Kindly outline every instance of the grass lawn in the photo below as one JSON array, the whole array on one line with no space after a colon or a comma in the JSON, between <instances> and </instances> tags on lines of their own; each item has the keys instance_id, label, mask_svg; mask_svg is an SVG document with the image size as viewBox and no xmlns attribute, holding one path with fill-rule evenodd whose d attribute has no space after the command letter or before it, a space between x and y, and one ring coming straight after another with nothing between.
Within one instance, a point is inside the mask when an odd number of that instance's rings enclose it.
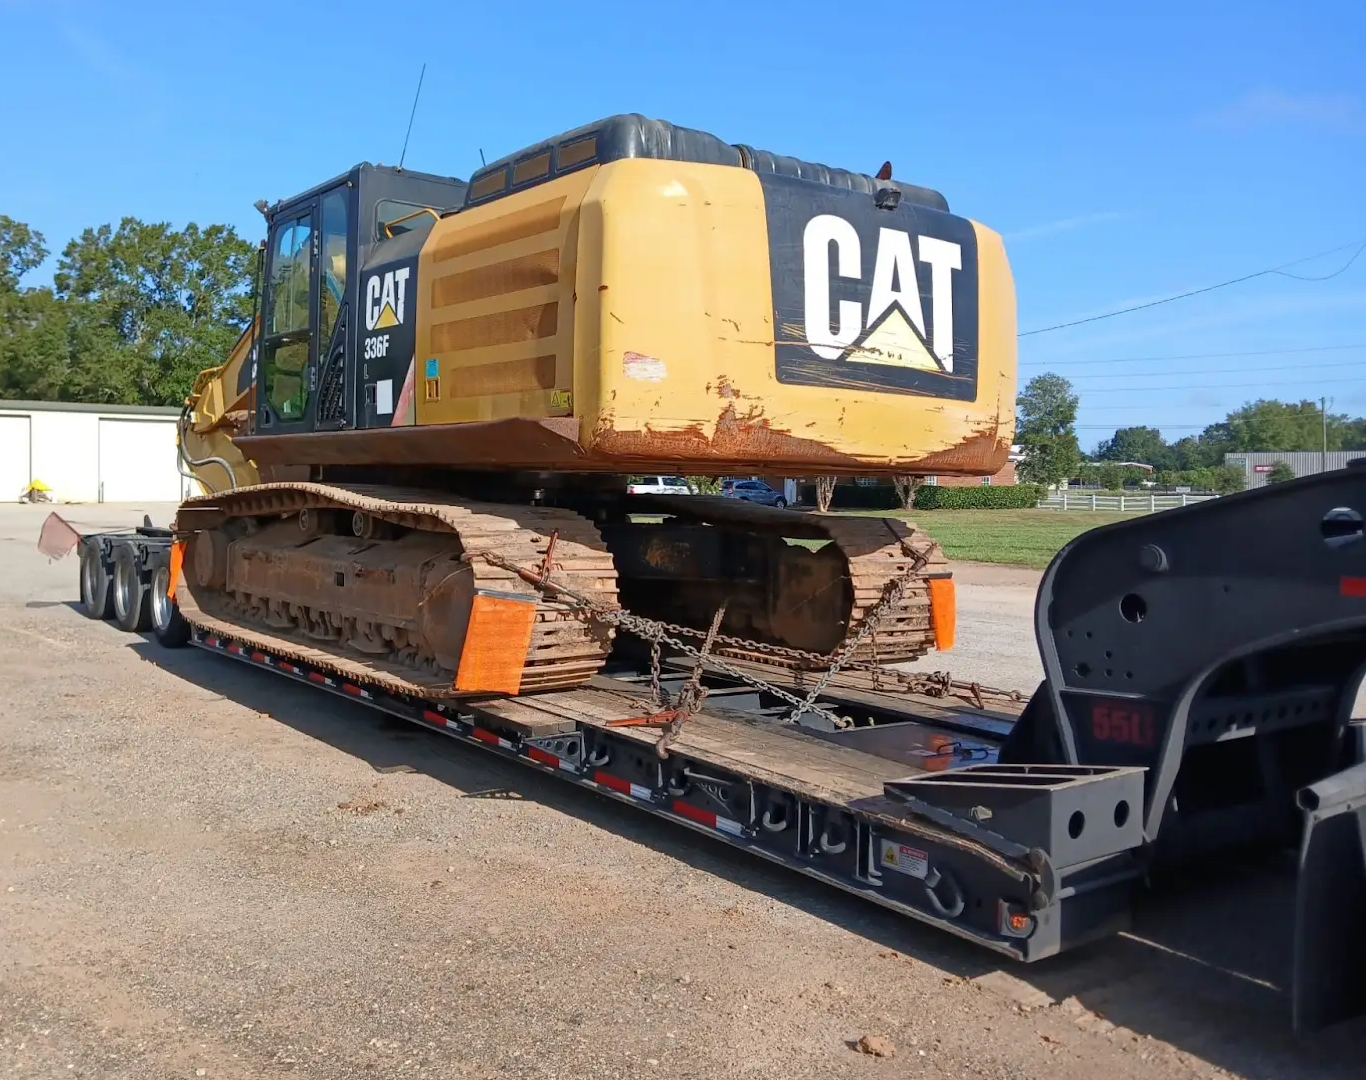
<instances>
[{"instance_id":1,"label":"grass lawn","mask_svg":"<svg viewBox=\"0 0 1366 1080\"><path fill-rule=\"evenodd\" d=\"M1007 564L1043 569L1066 542L1094 527L1135 517L1133 513L1077 512L1026 509L1022 510L956 510L887 512L878 516L903 516L914 522L942 545L948 559Z\"/></svg>"}]
</instances>

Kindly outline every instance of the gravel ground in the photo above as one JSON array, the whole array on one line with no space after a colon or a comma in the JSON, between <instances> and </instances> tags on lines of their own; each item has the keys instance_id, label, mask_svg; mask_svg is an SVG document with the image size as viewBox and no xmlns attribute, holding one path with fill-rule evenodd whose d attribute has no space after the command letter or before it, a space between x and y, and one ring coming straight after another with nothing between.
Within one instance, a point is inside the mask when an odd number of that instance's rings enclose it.
<instances>
[{"instance_id":1,"label":"gravel ground","mask_svg":"<svg viewBox=\"0 0 1366 1080\"><path fill-rule=\"evenodd\" d=\"M1200 885L1143 913L1134 934L1057 962L1010 968L954 940L564 785L276 678L189 649L171 653L78 615L75 561L48 564L33 549L43 509L0 509L0 1072L19 1077L532 1077L912 1077L996 1080L1164 1080L1234 1075L1256 1080L1359 1077L1363 1026L1354 1023L1302 1047L1291 1042L1283 1003L1259 966L1281 955L1257 936L1284 930L1283 881L1248 872L1234 907L1228 882ZM961 656L971 627L987 627L996 643L1032 637L1019 579L962 588ZM62 512L89 527L139 520L142 512L78 506ZM1202 917L1190 918L1190 893L1203 894Z\"/></svg>"}]
</instances>

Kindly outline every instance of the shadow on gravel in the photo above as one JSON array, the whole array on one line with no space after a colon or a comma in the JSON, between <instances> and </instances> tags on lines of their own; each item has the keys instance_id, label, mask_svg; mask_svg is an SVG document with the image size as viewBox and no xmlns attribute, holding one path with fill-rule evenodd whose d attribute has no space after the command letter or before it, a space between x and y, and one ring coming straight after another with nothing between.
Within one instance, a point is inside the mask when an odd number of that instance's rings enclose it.
<instances>
[{"instance_id":1,"label":"shadow on gravel","mask_svg":"<svg viewBox=\"0 0 1366 1080\"><path fill-rule=\"evenodd\" d=\"M145 661L368 763L377 772L417 771L452 786L464 797L532 800L847 929L896 952L964 979L974 979L1016 1001L1022 1009L1058 1009L1077 1017L1078 1026L1117 1025L1116 1039L1159 1039L1247 1080L1282 1080L1286 1077L1360 1080L1366 1021L1358 1020L1299 1043L1291 1034L1288 1001L1280 990L1289 962L1294 867L1228 866L1182 882L1142 902L1132 933L1032 965L1013 964L967 943L659 820L352 702L195 649L168 651L145 639L131 647Z\"/></svg>"}]
</instances>

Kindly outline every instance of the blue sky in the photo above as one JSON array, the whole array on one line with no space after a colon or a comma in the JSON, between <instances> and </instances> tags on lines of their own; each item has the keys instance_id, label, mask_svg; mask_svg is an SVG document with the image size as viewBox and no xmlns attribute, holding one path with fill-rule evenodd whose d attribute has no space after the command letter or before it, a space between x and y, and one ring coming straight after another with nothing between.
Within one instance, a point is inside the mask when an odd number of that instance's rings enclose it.
<instances>
[{"instance_id":1,"label":"blue sky","mask_svg":"<svg viewBox=\"0 0 1366 1080\"><path fill-rule=\"evenodd\" d=\"M0 34L6 41L6 152L0 160L0 211L38 227L56 250L83 227L134 215L148 220L229 222L254 240L262 230L254 199L285 197L363 160L396 162L420 65L428 68L406 163L417 169L466 176L479 162L614 111L639 111L786 154L872 172L889 157L899 178L939 188L955 209L1004 233L1017 279L1022 331L1052 325L1239 276L1366 238L1366 12L1359 0L1150 3L1121 14L1095 3L835 4L797 0L675 4L358 2L213 4L0 0ZM1022 378L1050 369L1071 378L1081 394L1080 437L1087 448L1117 425L1152 423L1174 438L1197 430L1253 396L1330 396L1335 410L1366 414L1366 254L1341 275L1319 283L1272 276L1131 315L1021 339ZM1300 275L1331 274L1352 254L1348 249L1293 268Z\"/></svg>"}]
</instances>

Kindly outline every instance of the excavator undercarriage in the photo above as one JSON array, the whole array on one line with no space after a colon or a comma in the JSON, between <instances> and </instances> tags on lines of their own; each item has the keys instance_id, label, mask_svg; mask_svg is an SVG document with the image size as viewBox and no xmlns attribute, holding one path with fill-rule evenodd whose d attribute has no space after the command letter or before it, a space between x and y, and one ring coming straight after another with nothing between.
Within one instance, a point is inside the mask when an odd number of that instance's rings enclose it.
<instances>
[{"instance_id":1,"label":"excavator undercarriage","mask_svg":"<svg viewBox=\"0 0 1366 1080\"><path fill-rule=\"evenodd\" d=\"M790 667L827 666L831 655L876 606L878 624L847 657L852 662L888 664L917 659L936 644L928 597L934 572L947 577L942 551L905 521L890 519L824 519L711 497L622 499L596 507L600 525L570 508L485 503L436 492L377 486L297 482L258 485L186 501L175 527L187 543L183 607L264 646L305 648L311 660L357 678L440 696L569 688L587 682L605 663L612 638L611 618L620 607L696 635L724 608L718 654ZM502 634L470 634L471 619L496 617ZM556 586L549 594L525 573L531 570Z\"/></svg>"}]
</instances>

